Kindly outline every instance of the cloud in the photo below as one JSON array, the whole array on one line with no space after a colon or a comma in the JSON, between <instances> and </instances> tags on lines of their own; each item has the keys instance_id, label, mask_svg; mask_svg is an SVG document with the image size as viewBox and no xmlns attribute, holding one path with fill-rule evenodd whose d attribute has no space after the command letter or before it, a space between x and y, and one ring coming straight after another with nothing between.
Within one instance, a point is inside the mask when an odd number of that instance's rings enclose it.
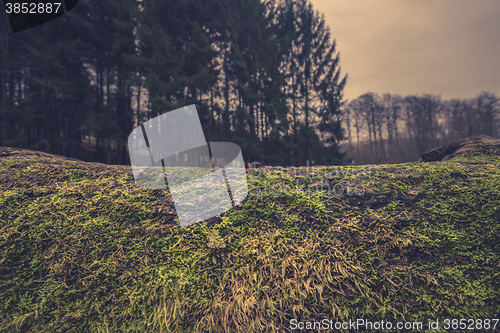
<instances>
[{"instance_id":1,"label":"cloud","mask_svg":"<svg viewBox=\"0 0 500 333\"><path fill-rule=\"evenodd\" d=\"M443 98L462 98L474 96L482 90L486 90L500 94L500 19L500 2L496 0L442 0L438 1L428 0L411 1L405 0L312 0L314 7L325 15L325 20L331 29L332 37L336 39L341 58L341 66L343 73L348 73L349 79L345 92L345 98L352 99L368 91L398 93L403 95L424 93L441 94Z\"/></svg>"}]
</instances>

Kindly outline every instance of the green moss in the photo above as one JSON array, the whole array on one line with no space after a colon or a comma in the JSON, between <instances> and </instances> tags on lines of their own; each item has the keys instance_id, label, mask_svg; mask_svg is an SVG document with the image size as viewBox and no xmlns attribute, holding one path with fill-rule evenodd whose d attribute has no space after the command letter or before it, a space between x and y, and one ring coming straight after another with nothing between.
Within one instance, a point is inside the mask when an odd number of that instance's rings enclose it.
<instances>
[{"instance_id":1,"label":"green moss","mask_svg":"<svg viewBox=\"0 0 500 333\"><path fill-rule=\"evenodd\" d=\"M130 332L287 331L292 318L303 320L345 320L361 318L372 321L422 321L425 325L429 319L462 318L500 318L500 287L500 173L496 155L459 157L449 162L380 165L369 174L331 168L300 176L269 169L260 174L249 170L250 195L240 206L216 218L215 224L205 222L185 228L179 226L168 191L146 190L136 187L129 168L68 161L5 148L0 159L0 300L0 329L7 332ZM322 182L351 187L341 195L315 190ZM363 195L357 195L352 188L363 185Z\"/></svg>"}]
</instances>

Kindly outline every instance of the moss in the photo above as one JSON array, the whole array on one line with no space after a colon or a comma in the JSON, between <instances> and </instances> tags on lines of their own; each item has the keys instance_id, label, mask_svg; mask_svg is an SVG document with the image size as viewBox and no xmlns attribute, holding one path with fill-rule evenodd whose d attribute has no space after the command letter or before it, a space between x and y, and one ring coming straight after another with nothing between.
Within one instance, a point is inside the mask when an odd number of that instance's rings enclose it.
<instances>
[{"instance_id":1,"label":"moss","mask_svg":"<svg viewBox=\"0 0 500 333\"><path fill-rule=\"evenodd\" d=\"M26 151L2 148L0 152L0 300L0 329L7 332L126 332L287 331L292 318L305 321L327 318L336 321L362 318L371 321L420 321L427 325L428 319L463 318L485 319L499 318L500 291L500 176L498 155L461 156L449 162L415 163L373 166L371 174L355 169L320 168L308 175L296 175L271 169L248 172L251 193L240 206L216 218L187 228L180 228L169 191L147 190L136 187L129 167L77 162ZM327 184L345 188L343 193L316 190Z\"/></svg>"}]
</instances>

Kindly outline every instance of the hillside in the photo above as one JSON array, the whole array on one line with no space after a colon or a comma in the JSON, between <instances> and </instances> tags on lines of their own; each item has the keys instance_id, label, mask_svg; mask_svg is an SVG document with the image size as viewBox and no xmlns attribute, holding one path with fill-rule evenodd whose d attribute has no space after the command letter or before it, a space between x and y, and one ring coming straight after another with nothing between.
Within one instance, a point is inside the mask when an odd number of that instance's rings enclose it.
<instances>
[{"instance_id":1,"label":"hillside","mask_svg":"<svg viewBox=\"0 0 500 333\"><path fill-rule=\"evenodd\" d=\"M425 329L429 321L439 319L440 331L445 332L445 319L481 319L484 328L488 319L500 318L500 155L496 149L486 149L443 162L419 162L393 165L311 168L309 175L298 175L275 168L248 170L250 193L241 206L209 221L183 228L176 224L175 209L168 191L142 189L135 186L130 167L81 162L39 152L2 147L0 154L0 332L216 332L289 332L292 318L302 322L326 319L339 322L360 319L376 322L422 322ZM335 193L316 191L321 182L335 185Z\"/></svg>"}]
</instances>

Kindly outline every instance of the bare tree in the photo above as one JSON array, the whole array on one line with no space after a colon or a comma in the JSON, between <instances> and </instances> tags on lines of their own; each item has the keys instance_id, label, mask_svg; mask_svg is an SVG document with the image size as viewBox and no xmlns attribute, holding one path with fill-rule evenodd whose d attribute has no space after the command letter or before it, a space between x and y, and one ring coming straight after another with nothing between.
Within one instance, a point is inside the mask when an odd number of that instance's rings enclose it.
<instances>
[{"instance_id":1,"label":"bare tree","mask_svg":"<svg viewBox=\"0 0 500 333\"><path fill-rule=\"evenodd\" d=\"M444 110L445 122L446 134L447 140L451 142L456 141L466 136L464 132L466 128L465 113L465 101L457 99L452 99L444 102Z\"/></svg>"},{"instance_id":2,"label":"bare tree","mask_svg":"<svg viewBox=\"0 0 500 333\"><path fill-rule=\"evenodd\" d=\"M401 117L400 115L400 111L402 108L402 104L403 100L401 96L397 95L392 95L387 93L382 96L383 114L385 117L385 122L387 127L388 139L388 145L390 150L393 150L394 146L398 147L398 121Z\"/></svg>"},{"instance_id":3,"label":"bare tree","mask_svg":"<svg viewBox=\"0 0 500 333\"><path fill-rule=\"evenodd\" d=\"M443 106L447 140L454 141L470 136L481 134L489 135L494 137L499 135L498 129L499 115L499 100L495 94L483 92L474 98L466 100L453 99L445 102Z\"/></svg>"},{"instance_id":4,"label":"bare tree","mask_svg":"<svg viewBox=\"0 0 500 333\"><path fill-rule=\"evenodd\" d=\"M353 125L356 131L357 145L357 155L359 156L361 152L360 151L360 134L364 126L363 125L363 110L359 99L355 99L348 104L348 106L351 111L354 120L354 124Z\"/></svg>"},{"instance_id":5,"label":"bare tree","mask_svg":"<svg viewBox=\"0 0 500 333\"><path fill-rule=\"evenodd\" d=\"M491 136L496 136L496 131L498 127L496 126L497 120L497 116L499 113L499 101L495 94L490 93L486 92L482 92L482 93L472 100L473 108L475 113L476 123L477 126L474 130L475 134L483 134Z\"/></svg>"},{"instance_id":6,"label":"bare tree","mask_svg":"<svg viewBox=\"0 0 500 333\"><path fill-rule=\"evenodd\" d=\"M493 93L483 92L476 97L465 100L454 99L442 101L439 96L427 94L420 96L408 96L404 97L387 93L381 97L373 93L364 94L349 102L344 109L345 119L348 125L349 137L352 125L356 133L357 143L356 156L366 155L358 160L367 163L377 163L383 161L400 162L417 160L421 153L444 144L459 140L469 136L484 134L495 137L500 135L499 127L500 123L500 99ZM406 125L406 132L401 130L401 121Z\"/></svg>"},{"instance_id":7,"label":"bare tree","mask_svg":"<svg viewBox=\"0 0 500 333\"><path fill-rule=\"evenodd\" d=\"M371 151L371 155L374 156L376 162L379 162L380 158L379 149L380 143L382 140L381 136L382 122L383 120L381 116L383 108L379 101L378 95L370 92L362 95L357 99L357 103L358 103L368 128L369 139Z\"/></svg>"},{"instance_id":8,"label":"bare tree","mask_svg":"<svg viewBox=\"0 0 500 333\"><path fill-rule=\"evenodd\" d=\"M343 119L345 119L346 127L348 135L348 139L349 147L350 149L352 146L352 142L351 123L351 119L353 111L352 110L350 106L349 106L347 102L343 109Z\"/></svg>"},{"instance_id":9,"label":"bare tree","mask_svg":"<svg viewBox=\"0 0 500 333\"><path fill-rule=\"evenodd\" d=\"M413 96L409 96L405 98L406 122L409 140L415 145L418 155L434 147L437 141L437 132L439 132L437 120L440 110L440 98L432 95L425 95L421 97Z\"/></svg>"}]
</instances>

